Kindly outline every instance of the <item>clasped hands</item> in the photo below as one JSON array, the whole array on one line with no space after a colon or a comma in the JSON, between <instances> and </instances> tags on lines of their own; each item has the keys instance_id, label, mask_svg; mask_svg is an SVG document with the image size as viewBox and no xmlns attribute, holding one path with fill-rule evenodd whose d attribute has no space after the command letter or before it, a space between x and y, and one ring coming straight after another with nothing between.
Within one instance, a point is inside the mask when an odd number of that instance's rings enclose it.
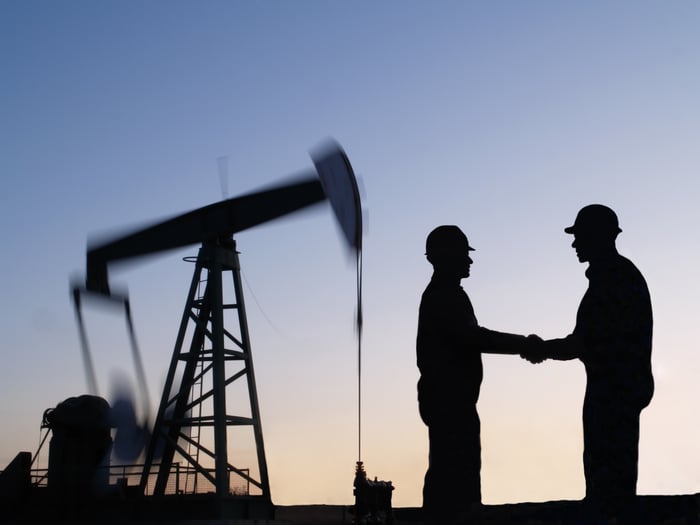
<instances>
[{"instance_id":1,"label":"clasped hands","mask_svg":"<svg viewBox=\"0 0 700 525\"><path fill-rule=\"evenodd\" d=\"M546 343L542 338L535 334L529 334L526 339L523 350L521 351L520 356L531 363L536 364L540 363L549 357L546 350Z\"/></svg>"}]
</instances>

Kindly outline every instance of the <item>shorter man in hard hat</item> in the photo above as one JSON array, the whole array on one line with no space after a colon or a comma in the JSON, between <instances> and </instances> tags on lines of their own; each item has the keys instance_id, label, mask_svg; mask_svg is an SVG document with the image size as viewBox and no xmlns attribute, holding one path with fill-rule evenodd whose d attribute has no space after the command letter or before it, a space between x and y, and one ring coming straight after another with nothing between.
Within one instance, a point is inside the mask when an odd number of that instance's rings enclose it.
<instances>
[{"instance_id":1,"label":"shorter man in hard hat","mask_svg":"<svg viewBox=\"0 0 700 525\"><path fill-rule=\"evenodd\" d=\"M540 360L543 356L561 360L579 358L585 366L587 380L583 411L584 452L583 459L586 484L586 505L593 521L617 515L619 523L635 523L634 506L636 491L640 413L650 402L654 387L651 366L652 328L653 323L650 296L645 279L635 265L617 252L616 239L621 231L616 213L607 206L592 204L580 210L573 225L564 229L566 233L574 235L573 247L580 262L589 264L586 274L589 286L580 304L573 333L563 339L545 341L537 351L523 356Z\"/></svg>"},{"instance_id":2,"label":"shorter man in hard hat","mask_svg":"<svg viewBox=\"0 0 700 525\"><path fill-rule=\"evenodd\" d=\"M455 225L438 226L428 236L426 242L426 255L434 270L431 280L422 296L419 313L417 340L417 364L421 375L418 385L419 413L429 432L429 466L425 477L423 493L423 510L425 523L444 525L463 522L478 509L481 501L480 478L480 422L476 407L483 374L481 352L519 354L529 348L531 342L524 336L496 332L479 326L470 299L460 285L461 279L469 277L472 260L468 252L473 250L463 232Z\"/></svg>"}]
</instances>

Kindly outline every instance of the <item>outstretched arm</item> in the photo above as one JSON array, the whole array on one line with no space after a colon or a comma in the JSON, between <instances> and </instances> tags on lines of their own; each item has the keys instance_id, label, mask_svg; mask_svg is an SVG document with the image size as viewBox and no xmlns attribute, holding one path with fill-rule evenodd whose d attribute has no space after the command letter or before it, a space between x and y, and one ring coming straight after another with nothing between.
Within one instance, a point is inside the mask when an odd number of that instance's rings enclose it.
<instances>
[{"instance_id":1,"label":"outstretched arm","mask_svg":"<svg viewBox=\"0 0 700 525\"><path fill-rule=\"evenodd\" d=\"M581 357L585 350L582 340L574 334L571 334L564 338L547 340L543 342L543 350L548 358L559 360L569 360Z\"/></svg>"},{"instance_id":2,"label":"outstretched arm","mask_svg":"<svg viewBox=\"0 0 700 525\"><path fill-rule=\"evenodd\" d=\"M565 360L569 360L581 357L585 350L583 343L576 335L572 334L564 338L543 341L535 342L528 348L521 352L521 357L535 364L542 362L546 359Z\"/></svg>"},{"instance_id":3,"label":"outstretched arm","mask_svg":"<svg viewBox=\"0 0 700 525\"><path fill-rule=\"evenodd\" d=\"M482 327L476 327L476 338L479 346L483 353L518 355L528 352L534 351L542 341L539 337L533 335L527 336L515 334L499 332Z\"/></svg>"}]
</instances>

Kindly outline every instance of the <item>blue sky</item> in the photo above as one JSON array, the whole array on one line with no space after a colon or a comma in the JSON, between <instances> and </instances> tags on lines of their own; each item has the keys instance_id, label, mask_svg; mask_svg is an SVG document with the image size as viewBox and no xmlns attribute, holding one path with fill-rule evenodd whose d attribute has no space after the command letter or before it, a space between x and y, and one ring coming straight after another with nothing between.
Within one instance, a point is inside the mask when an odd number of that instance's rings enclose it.
<instances>
[{"instance_id":1,"label":"blue sky","mask_svg":"<svg viewBox=\"0 0 700 525\"><path fill-rule=\"evenodd\" d=\"M69 291L69 277L82 273L88 236L148 222L221 199L216 158L229 156L229 195L243 193L312 167L308 150L330 135L342 144L362 182L366 217L364 275L363 459L370 475L394 481L396 505L418 505L427 457L427 435L415 408L415 330L418 302L431 270L423 256L424 237L436 224L460 224L477 250L471 276L464 284L483 326L556 338L570 332L586 282L564 229L583 205L599 201L616 209L623 229L618 246L646 274L655 312L654 368L658 392L641 420L639 493L687 493L700 491L697 412L699 360L695 329L699 303L697 230L700 117L700 5L693 1L493 2L115 2L4 0L0 2L0 168L5 188L0 197L5 253L0 264L5 276L0 377L7 402L1 407L0 464L6 464L20 450L36 450L42 411L86 389ZM352 502L352 475L357 452L354 276L327 205L315 211L238 234L273 498L277 504ZM515 358L486 356L481 400L484 502L489 503L579 498L583 495L580 412L585 378L580 362L532 365ZM130 264L113 272L113 281L128 286L154 404L169 360L193 267L181 258L196 253L195 246ZM88 319L103 390L111 369L128 367L125 329L117 313L97 310Z\"/></svg>"}]
</instances>

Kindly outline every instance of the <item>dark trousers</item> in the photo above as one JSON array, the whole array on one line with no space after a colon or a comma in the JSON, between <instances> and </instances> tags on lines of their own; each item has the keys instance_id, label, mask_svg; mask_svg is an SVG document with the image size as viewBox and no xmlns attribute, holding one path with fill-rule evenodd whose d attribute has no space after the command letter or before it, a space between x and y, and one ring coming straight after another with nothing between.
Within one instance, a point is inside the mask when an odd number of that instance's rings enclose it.
<instances>
[{"instance_id":1,"label":"dark trousers","mask_svg":"<svg viewBox=\"0 0 700 525\"><path fill-rule=\"evenodd\" d=\"M452 418L432 417L428 414L421 414L429 429L429 466L425 476L423 492L423 512L428 523L447 523L459 514L468 511L473 505L481 503L480 474L481 461L480 438L480 421L475 407L466 413L454 414Z\"/></svg>"},{"instance_id":2,"label":"dark trousers","mask_svg":"<svg viewBox=\"0 0 700 525\"><path fill-rule=\"evenodd\" d=\"M584 401L583 414L584 448L583 460L586 485L586 505L590 512L602 516L608 517L634 514L637 478L640 408L636 404L626 403L621 399L598 399L592 395L587 395Z\"/></svg>"}]
</instances>

